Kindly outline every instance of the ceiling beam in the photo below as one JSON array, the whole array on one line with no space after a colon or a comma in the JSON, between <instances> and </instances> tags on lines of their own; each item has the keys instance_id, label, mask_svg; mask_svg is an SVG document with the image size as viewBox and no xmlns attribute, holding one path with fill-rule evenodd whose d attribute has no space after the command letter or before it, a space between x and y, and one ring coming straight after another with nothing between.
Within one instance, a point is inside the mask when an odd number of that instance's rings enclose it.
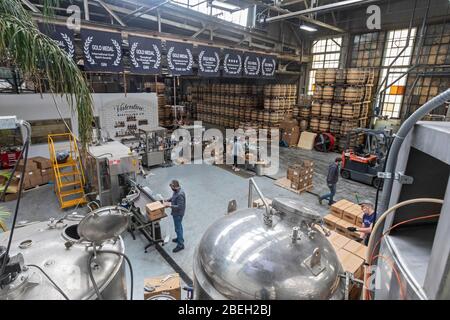
<instances>
[{"instance_id":1,"label":"ceiling beam","mask_svg":"<svg viewBox=\"0 0 450 320\"><path fill-rule=\"evenodd\" d=\"M310 14L314 13L325 12L344 9L355 6L369 3L379 1L381 0L344 0L346 1L341 1L320 6L314 7L309 8L304 10L292 12L287 12L283 14L277 16L266 18L265 22L269 23L296 17L300 18L304 15Z\"/></svg>"},{"instance_id":2,"label":"ceiling beam","mask_svg":"<svg viewBox=\"0 0 450 320\"><path fill-rule=\"evenodd\" d=\"M126 26L126 25L113 11L106 3L101 0L96 0L110 15L122 26Z\"/></svg>"}]
</instances>

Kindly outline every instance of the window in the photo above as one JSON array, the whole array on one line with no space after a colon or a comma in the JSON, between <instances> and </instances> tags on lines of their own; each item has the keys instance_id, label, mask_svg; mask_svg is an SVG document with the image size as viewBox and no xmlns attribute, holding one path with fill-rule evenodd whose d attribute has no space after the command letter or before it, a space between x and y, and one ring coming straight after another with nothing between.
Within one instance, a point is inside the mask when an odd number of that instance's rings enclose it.
<instances>
[{"instance_id":1,"label":"window","mask_svg":"<svg viewBox=\"0 0 450 320\"><path fill-rule=\"evenodd\" d=\"M48 143L48 135L51 134L69 133L68 129L62 120L63 119L53 119L51 120L33 120L29 121L32 131L31 140L32 144ZM71 127L70 119L64 119L68 126ZM56 138L57 141L64 141L65 138L60 139Z\"/></svg>"},{"instance_id":2,"label":"window","mask_svg":"<svg viewBox=\"0 0 450 320\"><path fill-rule=\"evenodd\" d=\"M172 2L178 5L183 6L188 8L205 14L212 15L220 19L237 24L244 26L247 26L248 9L247 8L233 12L231 12L208 6L207 1L203 0L174 0Z\"/></svg>"},{"instance_id":3,"label":"window","mask_svg":"<svg viewBox=\"0 0 450 320\"><path fill-rule=\"evenodd\" d=\"M340 55L341 51L342 39L341 37L332 38L317 40L313 42L312 51L313 58L312 65L312 69L309 75L309 81L308 94L312 96L314 89L315 77L315 73L317 69L331 68L338 68L339 66Z\"/></svg>"},{"instance_id":4,"label":"window","mask_svg":"<svg viewBox=\"0 0 450 320\"><path fill-rule=\"evenodd\" d=\"M397 30L389 31L386 42L385 53L383 58L380 85L387 75L387 79L383 85L384 89L407 71L411 61L414 41L416 33L416 29L412 29L408 41L408 29L404 29L402 30ZM404 76L385 92L382 98L382 104L381 108L383 116L388 116L392 118L400 118L400 111L404 96L407 77ZM392 66L389 73L387 69L392 63ZM406 49L403 48L407 45Z\"/></svg>"}]
</instances>

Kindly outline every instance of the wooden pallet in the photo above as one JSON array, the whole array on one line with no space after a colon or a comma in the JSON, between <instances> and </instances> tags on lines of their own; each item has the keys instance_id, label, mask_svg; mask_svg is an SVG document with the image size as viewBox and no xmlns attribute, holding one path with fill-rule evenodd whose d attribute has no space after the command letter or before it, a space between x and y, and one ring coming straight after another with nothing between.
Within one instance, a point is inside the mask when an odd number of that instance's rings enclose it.
<instances>
[{"instance_id":1,"label":"wooden pallet","mask_svg":"<svg viewBox=\"0 0 450 320\"><path fill-rule=\"evenodd\" d=\"M304 188L298 190L291 188L291 181L285 177L284 177L275 181L274 184L278 186L288 190L294 193L299 194L303 193L303 192L312 190L313 186L314 185L310 185Z\"/></svg>"}]
</instances>

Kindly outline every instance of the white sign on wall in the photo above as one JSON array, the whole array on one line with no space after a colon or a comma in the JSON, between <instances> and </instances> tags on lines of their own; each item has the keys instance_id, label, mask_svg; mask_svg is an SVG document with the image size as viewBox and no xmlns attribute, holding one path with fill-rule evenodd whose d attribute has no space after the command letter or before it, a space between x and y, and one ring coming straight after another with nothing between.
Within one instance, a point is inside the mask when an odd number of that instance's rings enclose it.
<instances>
[{"instance_id":1,"label":"white sign on wall","mask_svg":"<svg viewBox=\"0 0 450 320\"><path fill-rule=\"evenodd\" d=\"M148 99L132 97L122 97L112 100L103 103L100 112L100 123L103 130L109 133L111 138L118 138L133 135L138 129L151 128L156 128L158 125L158 114L156 100L156 95L148 95Z\"/></svg>"}]
</instances>

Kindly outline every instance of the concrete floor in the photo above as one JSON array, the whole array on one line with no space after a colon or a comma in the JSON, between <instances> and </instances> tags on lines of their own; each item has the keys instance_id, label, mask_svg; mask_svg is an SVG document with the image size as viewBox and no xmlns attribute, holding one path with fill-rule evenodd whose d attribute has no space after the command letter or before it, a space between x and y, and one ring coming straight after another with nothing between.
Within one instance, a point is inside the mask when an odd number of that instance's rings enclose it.
<instances>
[{"instance_id":1,"label":"concrete floor","mask_svg":"<svg viewBox=\"0 0 450 320\"><path fill-rule=\"evenodd\" d=\"M226 213L229 200L236 199L239 208L247 207L248 180L215 166L194 164L152 169L146 179L140 178L140 183L147 186L164 198L168 198L172 194L168 183L173 179L178 179L186 192L187 200L187 211L183 222L184 228L185 250L175 254L171 252L175 245L170 240L175 237L172 220L170 216L161 222L162 236L170 241L163 246L166 251L189 276L193 278L192 264L195 250L207 228L215 221ZM317 211L323 216L327 214L329 209L327 205L319 206L316 194L325 193L328 189L325 183L328 164L338 155L334 153L327 154L297 149L280 148L280 171L273 177L255 177L256 182L266 197L271 198L279 196L287 196L299 198L310 208ZM136 233L137 237L134 241L129 233L125 233L123 237L125 242L126 252L133 264L135 283L134 295L136 299L143 299L143 284L144 278L172 273L172 268L153 247L149 248L148 253L144 253L144 248L147 242L140 234ZM60 217L62 213L58 206L57 199L51 186L45 186L25 192L21 203L18 221L26 220L31 221L46 220L52 217ZM315 161L314 187L312 191L298 195L280 187L274 185L274 178L285 176L287 166L301 159L311 159ZM356 182L340 179L336 196L337 200L345 198L355 202L355 193L361 198L374 198L376 189ZM15 201L0 204L6 209L13 210ZM12 221L6 221L9 226ZM83 208L77 210L83 211Z\"/></svg>"}]
</instances>

